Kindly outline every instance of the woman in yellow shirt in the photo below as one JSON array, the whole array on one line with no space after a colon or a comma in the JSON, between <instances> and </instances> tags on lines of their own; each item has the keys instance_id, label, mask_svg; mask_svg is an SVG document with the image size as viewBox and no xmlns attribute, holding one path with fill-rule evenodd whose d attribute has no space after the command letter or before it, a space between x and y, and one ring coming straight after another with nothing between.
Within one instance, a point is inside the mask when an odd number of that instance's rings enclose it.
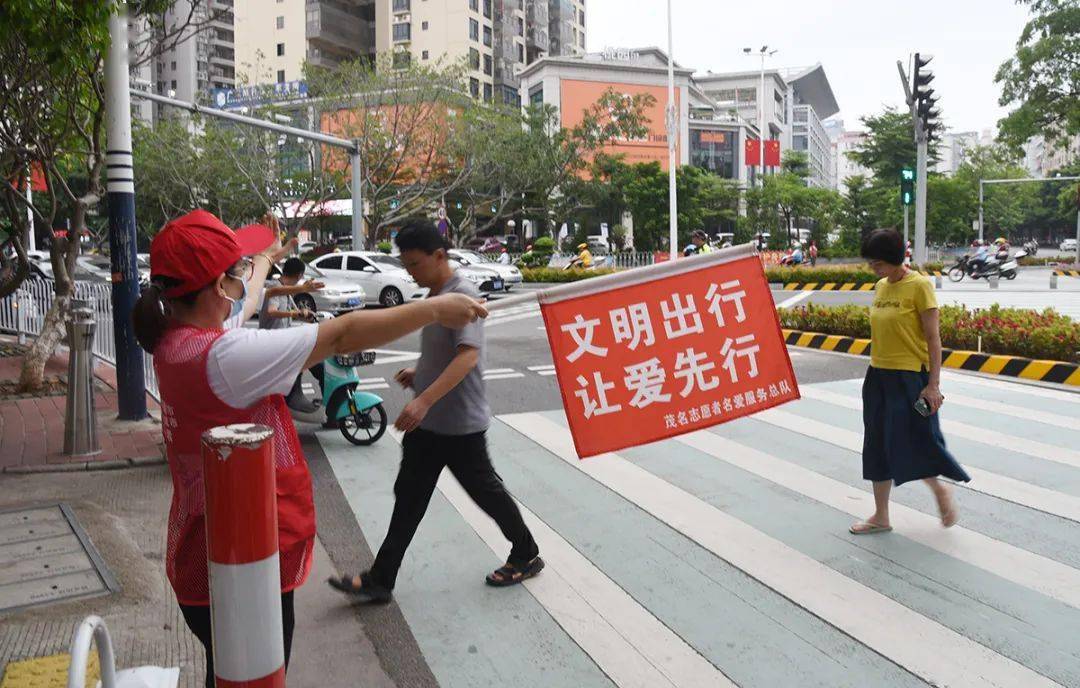
<instances>
[{"instance_id":1,"label":"woman in yellow shirt","mask_svg":"<svg viewBox=\"0 0 1080 688\"><path fill-rule=\"evenodd\" d=\"M922 479L936 496L943 526L950 527L956 523L958 515L950 487L937 479L940 475L963 483L971 479L946 448L937 413L945 400L940 391L941 347L938 304L930 280L904 266L905 250L902 238L895 230L883 229L872 232L864 242L861 253L880 280L876 285L871 312L871 360L863 386L864 419L863 478L873 482L875 513L867 519L850 527L852 534L866 534L890 531L889 498L892 485ZM925 416L916 409L917 404L927 412Z\"/></svg>"}]
</instances>

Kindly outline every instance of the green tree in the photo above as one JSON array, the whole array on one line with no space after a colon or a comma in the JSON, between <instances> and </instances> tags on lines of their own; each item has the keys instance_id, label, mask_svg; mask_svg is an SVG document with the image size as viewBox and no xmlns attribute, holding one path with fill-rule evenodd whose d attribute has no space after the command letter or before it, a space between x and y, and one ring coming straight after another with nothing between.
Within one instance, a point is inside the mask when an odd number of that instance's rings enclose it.
<instances>
[{"instance_id":1,"label":"green tree","mask_svg":"<svg viewBox=\"0 0 1080 688\"><path fill-rule=\"evenodd\" d=\"M788 173L792 174L802 179L806 179L810 176L810 172L808 156L805 151L793 150L786 150L784 154L782 162L782 171Z\"/></svg>"},{"instance_id":2,"label":"green tree","mask_svg":"<svg viewBox=\"0 0 1080 688\"><path fill-rule=\"evenodd\" d=\"M891 184L899 184L901 170L906 167L914 168L916 163L916 149L910 113L888 106L881 114L862 117L861 121L868 133L862 145L848 154L850 158L872 172L874 185L886 183ZM938 157L937 146L931 143L928 152L930 162L936 161Z\"/></svg>"},{"instance_id":3,"label":"green tree","mask_svg":"<svg viewBox=\"0 0 1080 688\"><path fill-rule=\"evenodd\" d=\"M999 122L999 138L1016 150L1034 135L1042 135L1049 143L1056 143L1080 133L1080 44L1080 5L1074 0L1017 0L1029 7L1031 15L1018 40L1015 55L1000 66L994 80L1003 88L999 101L1002 106L1017 105L1015 109Z\"/></svg>"}]
</instances>

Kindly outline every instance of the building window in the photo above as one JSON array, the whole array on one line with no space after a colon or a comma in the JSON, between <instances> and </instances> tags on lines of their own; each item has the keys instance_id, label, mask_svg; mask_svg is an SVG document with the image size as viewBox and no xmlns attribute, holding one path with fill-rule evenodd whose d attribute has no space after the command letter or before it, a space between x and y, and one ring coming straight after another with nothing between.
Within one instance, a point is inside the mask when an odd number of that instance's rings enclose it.
<instances>
[{"instance_id":1,"label":"building window","mask_svg":"<svg viewBox=\"0 0 1080 688\"><path fill-rule=\"evenodd\" d=\"M410 0L393 0L393 11L397 12L410 11Z\"/></svg>"},{"instance_id":2,"label":"building window","mask_svg":"<svg viewBox=\"0 0 1080 688\"><path fill-rule=\"evenodd\" d=\"M524 19L521 17L515 17L516 27L516 35L524 37Z\"/></svg>"},{"instance_id":3,"label":"building window","mask_svg":"<svg viewBox=\"0 0 1080 688\"><path fill-rule=\"evenodd\" d=\"M478 50L474 48L470 48L469 53L469 64L471 69L478 71L480 68L480 54Z\"/></svg>"},{"instance_id":4,"label":"building window","mask_svg":"<svg viewBox=\"0 0 1080 688\"><path fill-rule=\"evenodd\" d=\"M483 42L485 46L492 47L492 29L488 26L483 26Z\"/></svg>"},{"instance_id":5,"label":"building window","mask_svg":"<svg viewBox=\"0 0 1080 688\"><path fill-rule=\"evenodd\" d=\"M393 53L393 68L406 68L410 64L411 58L411 53L404 51L398 51Z\"/></svg>"},{"instance_id":6,"label":"building window","mask_svg":"<svg viewBox=\"0 0 1080 688\"><path fill-rule=\"evenodd\" d=\"M429 51L425 50L423 51L422 52L422 60L428 60L429 58Z\"/></svg>"},{"instance_id":7,"label":"building window","mask_svg":"<svg viewBox=\"0 0 1080 688\"><path fill-rule=\"evenodd\" d=\"M520 97L518 90L509 86L503 86L503 100L505 104L519 107L521 106Z\"/></svg>"},{"instance_id":8,"label":"building window","mask_svg":"<svg viewBox=\"0 0 1080 688\"><path fill-rule=\"evenodd\" d=\"M585 14L583 9L579 9L579 24L582 26L586 25L585 24Z\"/></svg>"},{"instance_id":9,"label":"building window","mask_svg":"<svg viewBox=\"0 0 1080 688\"><path fill-rule=\"evenodd\" d=\"M486 54L483 56L484 72L487 76L492 74L492 57Z\"/></svg>"},{"instance_id":10,"label":"building window","mask_svg":"<svg viewBox=\"0 0 1080 688\"><path fill-rule=\"evenodd\" d=\"M279 29L283 29L284 27L284 16L278 16L276 19L276 28Z\"/></svg>"},{"instance_id":11,"label":"building window","mask_svg":"<svg viewBox=\"0 0 1080 688\"><path fill-rule=\"evenodd\" d=\"M578 45L582 48L586 47L585 46L585 34L586 33L582 32L578 35Z\"/></svg>"},{"instance_id":12,"label":"building window","mask_svg":"<svg viewBox=\"0 0 1080 688\"><path fill-rule=\"evenodd\" d=\"M423 31L427 31L429 27L429 22L427 21L423 21L422 24L422 29Z\"/></svg>"},{"instance_id":13,"label":"building window","mask_svg":"<svg viewBox=\"0 0 1080 688\"><path fill-rule=\"evenodd\" d=\"M469 6L472 11L478 11L479 9L479 0L470 0L469 2Z\"/></svg>"},{"instance_id":14,"label":"building window","mask_svg":"<svg viewBox=\"0 0 1080 688\"><path fill-rule=\"evenodd\" d=\"M517 60L520 64L525 62L525 52L524 45L519 43L517 46Z\"/></svg>"},{"instance_id":15,"label":"building window","mask_svg":"<svg viewBox=\"0 0 1080 688\"><path fill-rule=\"evenodd\" d=\"M470 93L474 98L479 96L479 81L474 78L470 78Z\"/></svg>"},{"instance_id":16,"label":"building window","mask_svg":"<svg viewBox=\"0 0 1080 688\"><path fill-rule=\"evenodd\" d=\"M492 85L488 83L485 83L483 88L484 94L484 101L489 103L492 99L493 92Z\"/></svg>"},{"instance_id":17,"label":"building window","mask_svg":"<svg viewBox=\"0 0 1080 688\"><path fill-rule=\"evenodd\" d=\"M278 43L276 46L276 52L277 56L285 56L285 43Z\"/></svg>"},{"instance_id":18,"label":"building window","mask_svg":"<svg viewBox=\"0 0 1080 688\"><path fill-rule=\"evenodd\" d=\"M285 78L285 71L283 70L278 70L277 73L277 83L284 83L286 79Z\"/></svg>"},{"instance_id":19,"label":"building window","mask_svg":"<svg viewBox=\"0 0 1080 688\"><path fill-rule=\"evenodd\" d=\"M170 88L174 91L177 87L177 81L175 80L171 80L171 84Z\"/></svg>"},{"instance_id":20,"label":"building window","mask_svg":"<svg viewBox=\"0 0 1080 688\"><path fill-rule=\"evenodd\" d=\"M483 14L485 18L492 18L492 0L483 0Z\"/></svg>"},{"instance_id":21,"label":"building window","mask_svg":"<svg viewBox=\"0 0 1080 688\"><path fill-rule=\"evenodd\" d=\"M479 23L474 19L469 18L469 38L474 41L479 41Z\"/></svg>"},{"instance_id":22,"label":"building window","mask_svg":"<svg viewBox=\"0 0 1080 688\"><path fill-rule=\"evenodd\" d=\"M529 99L530 105L538 105L543 104L544 98L543 85L539 84L529 90Z\"/></svg>"},{"instance_id":23,"label":"building window","mask_svg":"<svg viewBox=\"0 0 1080 688\"><path fill-rule=\"evenodd\" d=\"M177 67L177 65L176 61L172 61L170 64L170 68L172 71L176 71Z\"/></svg>"},{"instance_id":24,"label":"building window","mask_svg":"<svg viewBox=\"0 0 1080 688\"><path fill-rule=\"evenodd\" d=\"M397 24L394 24L392 28L393 32L393 41L408 41L411 37L411 24L407 23L401 23Z\"/></svg>"},{"instance_id":25,"label":"building window","mask_svg":"<svg viewBox=\"0 0 1080 688\"><path fill-rule=\"evenodd\" d=\"M690 146L691 164L726 179L736 178L737 162L737 145L738 133L733 131L699 130L692 130L690 132Z\"/></svg>"}]
</instances>

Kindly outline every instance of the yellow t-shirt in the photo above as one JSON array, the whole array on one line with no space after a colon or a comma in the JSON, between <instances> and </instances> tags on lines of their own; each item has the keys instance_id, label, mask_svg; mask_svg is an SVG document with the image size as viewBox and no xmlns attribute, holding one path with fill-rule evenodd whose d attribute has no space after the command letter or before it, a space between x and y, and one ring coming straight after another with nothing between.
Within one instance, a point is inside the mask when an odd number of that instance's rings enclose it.
<instances>
[{"instance_id":1,"label":"yellow t-shirt","mask_svg":"<svg viewBox=\"0 0 1080 688\"><path fill-rule=\"evenodd\" d=\"M579 254L578 258L581 263L582 267L590 267L593 261L591 253L586 249Z\"/></svg>"},{"instance_id":2,"label":"yellow t-shirt","mask_svg":"<svg viewBox=\"0 0 1080 688\"><path fill-rule=\"evenodd\" d=\"M871 334L871 366L883 369L918 371L929 366L929 352L920 316L925 310L938 308L936 295L929 279L914 272L909 272L899 281L894 284L883 278L876 284L874 301L870 310Z\"/></svg>"}]
</instances>

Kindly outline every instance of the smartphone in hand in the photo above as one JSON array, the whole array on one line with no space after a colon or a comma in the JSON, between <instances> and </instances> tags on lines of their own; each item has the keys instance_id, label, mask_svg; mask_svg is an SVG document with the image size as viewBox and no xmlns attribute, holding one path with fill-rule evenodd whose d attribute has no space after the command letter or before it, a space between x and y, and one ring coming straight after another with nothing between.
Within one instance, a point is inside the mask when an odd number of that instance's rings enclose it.
<instances>
[{"instance_id":1,"label":"smartphone in hand","mask_svg":"<svg viewBox=\"0 0 1080 688\"><path fill-rule=\"evenodd\" d=\"M923 397L919 397L914 404L914 408L918 413L924 417L928 417L933 414L929 404Z\"/></svg>"}]
</instances>

